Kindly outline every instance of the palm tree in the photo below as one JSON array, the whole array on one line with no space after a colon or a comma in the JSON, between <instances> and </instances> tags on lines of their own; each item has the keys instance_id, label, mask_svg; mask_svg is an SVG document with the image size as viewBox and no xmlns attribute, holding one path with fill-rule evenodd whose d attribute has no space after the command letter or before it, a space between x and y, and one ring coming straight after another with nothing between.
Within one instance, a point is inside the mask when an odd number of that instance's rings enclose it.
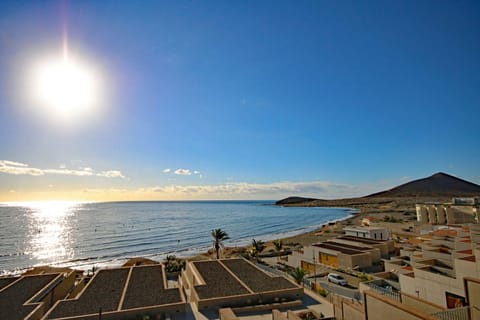
<instances>
[{"instance_id":1,"label":"palm tree","mask_svg":"<svg viewBox=\"0 0 480 320\"><path fill-rule=\"evenodd\" d=\"M258 256L265 248L266 247L263 241L259 240L252 239L252 245L251 252L251 256L256 258L257 262L258 261L260 260Z\"/></svg>"},{"instance_id":2,"label":"palm tree","mask_svg":"<svg viewBox=\"0 0 480 320\"><path fill-rule=\"evenodd\" d=\"M219 228L220 229L215 229L211 231L211 235L213 239L213 246L216 252L216 259L219 259L219 252L220 250L223 246L223 241L230 239L227 233L221 229Z\"/></svg>"},{"instance_id":3,"label":"palm tree","mask_svg":"<svg viewBox=\"0 0 480 320\"><path fill-rule=\"evenodd\" d=\"M291 271L291 275L297 283L297 284L301 284L302 283L304 278L307 273L307 271L300 267L298 267Z\"/></svg>"},{"instance_id":4,"label":"palm tree","mask_svg":"<svg viewBox=\"0 0 480 320\"><path fill-rule=\"evenodd\" d=\"M279 259L280 255L280 251L281 251L283 247L283 243L282 240L276 240L274 241L273 242L274 246L276 251L277 251L278 255L277 256L277 262Z\"/></svg>"},{"instance_id":5,"label":"palm tree","mask_svg":"<svg viewBox=\"0 0 480 320\"><path fill-rule=\"evenodd\" d=\"M182 259L178 259L175 255L167 255L164 260L165 268L167 272L175 272L179 271L184 267Z\"/></svg>"},{"instance_id":6,"label":"palm tree","mask_svg":"<svg viewBox=\"0 0 480 320\"><path fill-rule=\"evenodd\" d=\"M259 254L264 250L266 246L264 242L262 240L258 240L252 239L252 246L257 254Z\"/></svg>"}]
</instances>

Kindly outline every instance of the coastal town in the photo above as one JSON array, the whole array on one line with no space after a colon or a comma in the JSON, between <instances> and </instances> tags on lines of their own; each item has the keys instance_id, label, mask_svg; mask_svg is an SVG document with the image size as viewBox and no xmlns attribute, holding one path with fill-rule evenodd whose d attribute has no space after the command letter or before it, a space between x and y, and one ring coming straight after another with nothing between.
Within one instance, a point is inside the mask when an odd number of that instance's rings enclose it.
<instances>
[{"instance_id":1,"label":"coastal town","mask_svg":"<svg viewBox=\"0 0 480 320\"><path fill-rule=\"evenodd\" d=\"M84 271L72 269L43 266L36 267L19 276L0 278L0 318L37 320L58 319L253 319L336 319L341 320L384 319L387 314L390 319L440 319L471 320L480 319L480 225L478 219L480 197L464 195L470 191L458 188L459 197L453 197L447 202L416 203L412 210L385 213L361 211L350 219L326 224L313 232L290 238L267 242L253 239L251 246L243 248L223 248L222 242L228 238L228 233L221 229L211 230L215 245L208 253L186 259L169 256L162 262L142 258L129 259L123 266ZM456 183L474 192L480 186L443 174L416 181L392 190L411 189L427 181L429 193L441 182L452 186Z\"/></svg>"},{"instance_id":2,"label":"coastal town","mask_svg":"<svg viewBox=\"0 0 480 320\"><path fill-rule=\"evenodd\" d=\"M0 320L480 320L480 130L480 0L366 1L285 0L281 1L196 1L0 0Z\"/></svg>"}]
</instances>

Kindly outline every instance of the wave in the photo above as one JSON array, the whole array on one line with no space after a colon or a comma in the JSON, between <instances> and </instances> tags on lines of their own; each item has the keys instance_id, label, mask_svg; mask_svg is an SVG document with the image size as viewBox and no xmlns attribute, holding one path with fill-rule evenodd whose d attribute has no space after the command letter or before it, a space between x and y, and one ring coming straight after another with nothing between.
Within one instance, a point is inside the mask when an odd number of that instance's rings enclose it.
<instances>
[{"instance_id":1,"label":"wave","mask_svg":"<svg viewBox=\"0 0 480 320\"><path fill-rule=\"evenodd\" d=\"M206 251L211 245L211 230L222 227L232 238L224 244L228 246L239 246L248 245L252 238L265 241L292 236L301 233L314 230L324 224L349 217L356 211L343 208L283 208L272 206L271 202L247 201L223 202L140 202L82 203L68 208L63 215L56 206L55 215L49 216L48 209L24 206L0 205L0 218L3 222L0 226L0 274L6 274L38 265L68 266L83 269L94 264L105 266L124 263L130 257L141 256L162 259L168 254L187 257Z\"/></svg>"}]
</instances>

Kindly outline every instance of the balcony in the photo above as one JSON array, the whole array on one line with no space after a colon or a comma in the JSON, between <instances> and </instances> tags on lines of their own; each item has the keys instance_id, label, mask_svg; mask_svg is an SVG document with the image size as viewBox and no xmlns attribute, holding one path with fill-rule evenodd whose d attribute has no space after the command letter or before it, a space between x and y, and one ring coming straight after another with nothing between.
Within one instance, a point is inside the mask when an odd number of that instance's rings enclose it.
<instances>
[{"instance_id":1,"label":"balcony","mask_svg":"<svg viewBox=\"0 0 480 320\"><path fill-rule=\"evenodd\" d=\"M471 307L467 306L466 307L462 307L433 313L431 315L436 318L440 320L471 320L470 315L470 308Z\"/></svg>"}]
</instances>

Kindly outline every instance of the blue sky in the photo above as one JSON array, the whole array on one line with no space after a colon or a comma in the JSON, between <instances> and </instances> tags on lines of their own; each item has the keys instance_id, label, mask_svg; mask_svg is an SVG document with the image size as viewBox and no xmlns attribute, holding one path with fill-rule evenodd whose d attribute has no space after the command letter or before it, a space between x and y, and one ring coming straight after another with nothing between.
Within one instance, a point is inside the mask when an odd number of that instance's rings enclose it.
<instances>
[{"instance_id":1,"label":"blue sky","mask_svg":"<svg viewBox=\"0 0 480 320\"><path fill-rule=\"evenodd\" d=\"M87 200L132 199L275 199L293 194L329 198L363 195L442 171L480 184L479 157L480 43L480 6L477 1L183 1L44 1L1 1L0 9L0 200L76 199ZM33 104L26 97L31 95L25 82L32 64L43 56L61 54L63 31L67 30L69 51L89 63L102 77L101 104L90 115L62 122L56 115Z\"/></svg>"}]
</instances>

